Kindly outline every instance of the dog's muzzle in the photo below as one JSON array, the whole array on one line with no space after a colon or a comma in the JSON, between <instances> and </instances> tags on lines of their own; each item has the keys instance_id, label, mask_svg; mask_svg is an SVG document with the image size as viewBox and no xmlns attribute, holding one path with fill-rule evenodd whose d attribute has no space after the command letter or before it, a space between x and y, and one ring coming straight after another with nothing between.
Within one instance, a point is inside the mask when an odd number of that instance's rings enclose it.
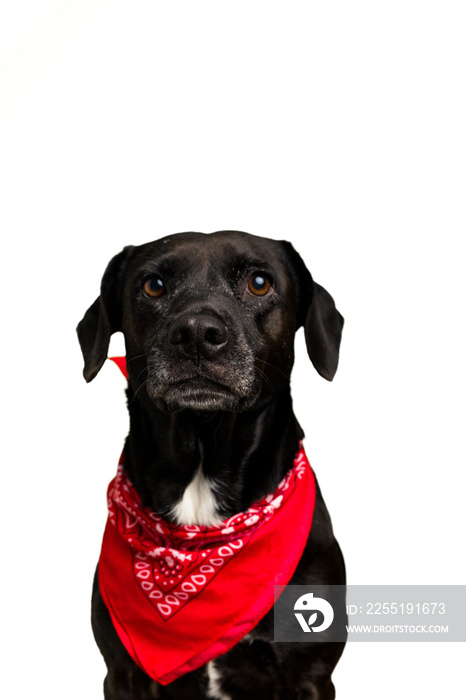
<instances>
[{"instance_id":1,"label":"dog's muzzle","mask_svg":"<svg viewBox=\"0 0 466 700\"><path fill-rule=\"evenodd\" d=\"M149 396L165 411L172 412L187 409L210 411L224 410L229 411L241 410L253 401L259 390L254 368L255 356L245 331L232 321L210 310L199 311L185 310L172 321L163 337L158 339L150 357L147 387Z\"/></svg>"}]
</instances>

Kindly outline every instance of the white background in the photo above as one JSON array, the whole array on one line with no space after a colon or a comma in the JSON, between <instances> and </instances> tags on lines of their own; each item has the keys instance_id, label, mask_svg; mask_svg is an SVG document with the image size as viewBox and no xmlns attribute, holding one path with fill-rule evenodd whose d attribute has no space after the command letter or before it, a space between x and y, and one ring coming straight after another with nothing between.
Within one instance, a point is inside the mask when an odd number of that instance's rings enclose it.
<instances>
[{"instance_id":1,"label":"white background","mask_svg":"<svg viewBox=\"0 0 466 700\"><path fill-rule=\"evenodd\" d=\"M351 584L464 584L464 394L465 390L464 267L466 129L464 4L458 1L324 2L179 2L87 0L14 0L1 10L2 79L0 160L3 405L2 586L2 638L9 657L1 679L9 698L100 699L104 667L92 638L89 621L90 587L106 516L105 489L114 472L127 427L123 378L108 365L91 385L85 385L75 326L96 296L106 262L126 244L138 244L175 231L237 229L294 242L317 280L331 292L346 320L340 368L332 385L319 378L306 357L302 335L297 338L297 363L293 380L296 411L307 435L306 448L320 481L346 561ZM464 693L464 644L349 644L334 676L339 700L459 697Z\"/></svg>"}]
</instances>

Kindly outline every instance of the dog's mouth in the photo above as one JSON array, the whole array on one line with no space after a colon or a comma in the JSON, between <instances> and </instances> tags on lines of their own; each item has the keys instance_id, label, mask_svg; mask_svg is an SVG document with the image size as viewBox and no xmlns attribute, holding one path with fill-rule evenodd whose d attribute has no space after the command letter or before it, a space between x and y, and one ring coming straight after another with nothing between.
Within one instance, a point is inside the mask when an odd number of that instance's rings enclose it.
<instances>
[{"instance_id":1,"label":"dog's mouth","mask_svg":"<svg viewBox=\"0 0 466 700\"><path fill-rule=\"evenodd\" d=\"M163 388L159 387L155 393L150 391L157 403L161 404L165 411L172 412L188 409L198 411L239 411L243 398L229 385L201 376L189 377L167 383Z\"/></svg>"}]
</instances>

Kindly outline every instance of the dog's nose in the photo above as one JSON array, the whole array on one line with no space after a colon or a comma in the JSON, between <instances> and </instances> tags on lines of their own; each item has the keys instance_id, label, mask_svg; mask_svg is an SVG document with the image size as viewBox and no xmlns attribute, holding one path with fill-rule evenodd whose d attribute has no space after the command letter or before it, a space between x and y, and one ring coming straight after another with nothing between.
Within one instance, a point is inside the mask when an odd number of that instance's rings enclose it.
<instances>
[{"instance_id":1,"label":"dog's nose","mask_svg":"<svg viewBox=\"0 0 466 700\"><path fill-rule=\"evenodd\" d=\"M170 330L168 339L171 344L177 346L187 355L194 359L198 359L201 355L204 359L211 360L217 359L225 350L229 339L229 333L227 328L223 321L216 317L209 314L198 314L194 315L186 315L179 318L174 322Z\"/></svg>"}]
</instances>

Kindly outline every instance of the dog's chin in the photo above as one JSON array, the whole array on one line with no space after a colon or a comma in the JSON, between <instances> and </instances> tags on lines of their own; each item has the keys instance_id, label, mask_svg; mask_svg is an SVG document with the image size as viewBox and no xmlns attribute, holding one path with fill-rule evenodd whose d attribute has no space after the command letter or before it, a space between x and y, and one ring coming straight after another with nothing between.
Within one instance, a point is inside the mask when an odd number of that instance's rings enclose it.
<instances>
[{"instance_id":1,"label":"dog's chin","mask_svg":"<svg viewBox=\"0 0 466 700\"><path fill-rule=\"evenodd\" d=\"M173 413L185 410L191 410L197 412L215 412L219 411L236 412L243 410L248 398L239 396L228 387L205 380L195 379L172 384L153 391L149 390L149 394L159 408L168 413Z\"/></svg>"}]
</instances>

